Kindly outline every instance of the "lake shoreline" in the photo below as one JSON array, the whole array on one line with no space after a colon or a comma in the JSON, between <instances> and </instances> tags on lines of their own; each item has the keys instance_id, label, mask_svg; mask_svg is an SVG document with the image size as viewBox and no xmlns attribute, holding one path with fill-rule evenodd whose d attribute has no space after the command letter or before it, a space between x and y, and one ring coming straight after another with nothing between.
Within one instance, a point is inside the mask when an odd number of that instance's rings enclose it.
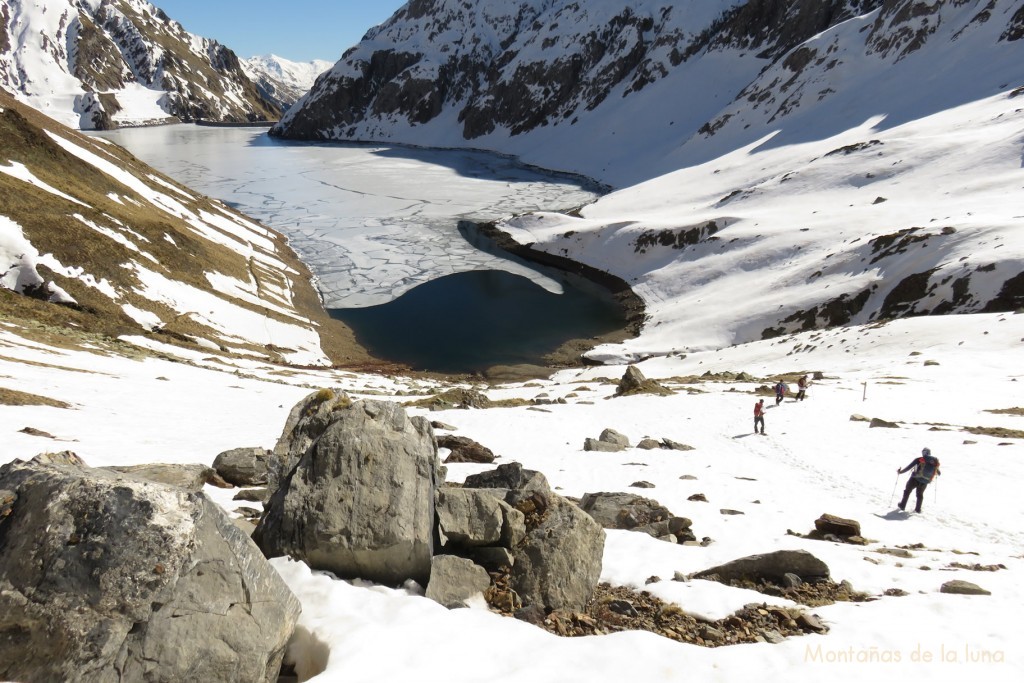
<instances>
[{"instance_id":1,"label":"lake shoreline","mask_svg":"<svg viewBox=\"0 0 1024 683\"><path fill-rule=\"evenodd\" d=\"M401 374L411 376L454 381L475 381L484 380L496 383L543 379L560 370L604 365L600 362L588 360L584 354L600 345L618 343L637 337L647 316L645 302L619 277L571 259L538 250L529 245L519 243L507 233L499 229L494 221L479 223L464 220L459 222L459 232L475 247L497 255L506 255L583 278L608 293L623 313L624 324L615 330L593 337L567 339L552 351L544 355L539 364L496 364L481 371L469 373L455 373L414 369L403 363L377 358L364 346L359 343L349 327L339 320L333 319L333 323L347 330L345 336L346 356L360 358L358 362L336 364L336 368L385 375Z\"/></svg>"}]
</instances>

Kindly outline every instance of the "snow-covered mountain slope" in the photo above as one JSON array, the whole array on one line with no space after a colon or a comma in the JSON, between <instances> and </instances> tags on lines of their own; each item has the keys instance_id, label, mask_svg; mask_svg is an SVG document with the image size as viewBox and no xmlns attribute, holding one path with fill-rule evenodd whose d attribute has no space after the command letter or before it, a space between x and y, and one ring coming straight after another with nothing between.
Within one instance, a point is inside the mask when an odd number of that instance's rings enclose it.
<instances>
[{"instance_id":1,"label":"snow-covered mountain slope","mask_svg":"<svg viewBox=\"0 0 1024 683\"><path fill-rule=\"evenodd\" d=\"M239 122L277 119L281 111L258 91L231 50L213 40L193 35L145 0L0 0L0 86L26 103L69 126L84 129L97 129L173 121L205 120Z\"/></svg>"},{"instance_id":2,"label":"snow-covered mountain slope","mask_svg":"<svg viewBox=\"0 0 1024 683\"><path fill-rule=\"evenodd\" d=\"M1024 307L1024 194L1024 90L1020 89L888 128L877 118L826 139L776 146L771 135L743 149L608 195L575 216L547 213L516 217L500 225L517 240L548 252L571 257L623 277L646 302L649 319L641 336L622 347L596 350L596 357L639 356L730 345L790 332L915 315L1010 310Z\"/></svg>"},{"instance_id":3,"label":"snow-covered mountain slope","mask_svg":"<svg viewBox=\"0 0 1024 683\"><path fill-rule=\"evenodd\" d=\"M79 134L0 94L0 317L100 339L119 339L153 349L172 344L200 356L233 356L303 365L329 363L319 333L328 323L307 271L282 237L219 203L174 184L111 143Z\"/></svg>"},{"instance_id":4,"label":"snow-covered mountain slope","mask_svg":"<svg viewBox=\"0 0 1024 683\"><path fill-rule=\"evenodd\" d=\"M307 62L295 62L272 54L253 57L241 62L242 68L250 79L256 84L262 95L283 111L289 108L310 89L318 76L333 66L331 62L323 60L314 60Z\"/></svg>"},{"instance_id":5,"label":"snow-covered mountain slope","mask_svg":"<svg viewBox=\"0 0 1024 683\"><path fill-rule=\"evenodd\" d=\"M632 357L741 343L793 331L921 314L1010 310L1024 305L1024 240L1017 236L1024 214L1017 199L1024 188L1024 0L813 2L691 2L665 7L641 0L579 4L560 1L473 5L439 1L410 3L343 58L275 128L279 134L327 138L386 139L423 144L482 146L518 155L534 163L586 173L623 188L572 217L545 214L518 218L501 225L517 240L621 276L645 300L650 318L639 339L592 354L599 358Z\"/></svg>"},{"instance_id":6,"label":"snow-covered mountain slope","mask_svg":"<svg viewBox=\"0 0 1024 683\"><path fill-rule=\"evenodd\" d=\"M347 53L282 120L274 133L296 138L385 140L423 145L480 147L511 153L543 166L581 172L620 187L723 154L772 133L782 132L778 142L818 139L858 125L874 115L886 114L888 127L1010 89L1024 81L1024 0L690 0L669 5L651 0L605 0L583 3L566 0L521 0L515 3L420 0L409 3Z\"/></svg>"}]
</instances>

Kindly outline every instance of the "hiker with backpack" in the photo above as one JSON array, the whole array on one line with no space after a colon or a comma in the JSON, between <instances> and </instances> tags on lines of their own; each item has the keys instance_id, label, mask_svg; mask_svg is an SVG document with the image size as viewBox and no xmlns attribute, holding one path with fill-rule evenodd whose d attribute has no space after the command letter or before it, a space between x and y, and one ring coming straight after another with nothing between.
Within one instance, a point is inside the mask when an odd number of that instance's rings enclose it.
<instances>
[{"instance_id":1,"label":"hiker with backpack","mask_svg":"<svg viewBox=\"0 0 1024 683\"><path fill-rule=\"evenodd\" d=\"M804 374L798 381L798 391L796 399L800 401L804 400L806 396L806 390L809 384L808 376Z\"/></svg>"},{"instance_id":2,"label":"hiker with backpack","mask_svg":"<svg viewBox=\"0 0 1024 683\"><path fill-rule=\"evenodd\" d=\"M760 423L760 434L764 435L764 399L762 398L754 405L754 433L758 434L758 426Z\"/></svg>"},{"instance_id":3,"label":"hiker with backpack","mask_svg":"<svg viewBox=\"0 0 1024 683\"><path fill-rule=\"evenodd\" d=\"M916 503L915 512L920 513L923 500L924 490L936 475L941 475L939 459L931 455L930 449L926 447L922 451L922 455L903 468L898 469L898 475L913 469L914 473L907 482L902 499L898 505L900 510L905 510L911 491L916 490Z\"/></svg>"},{"instance_id":4,"label":"hiker with backpack","mask_svg":"<svg viewBox=\"0 0 1024 683\"><path fill-rule=\"evenodd\" d=\"M782 401L785 393L788 387L780 380L774 387L776 400L776 406L778 406Z\"/></svg>"}]
</instances>

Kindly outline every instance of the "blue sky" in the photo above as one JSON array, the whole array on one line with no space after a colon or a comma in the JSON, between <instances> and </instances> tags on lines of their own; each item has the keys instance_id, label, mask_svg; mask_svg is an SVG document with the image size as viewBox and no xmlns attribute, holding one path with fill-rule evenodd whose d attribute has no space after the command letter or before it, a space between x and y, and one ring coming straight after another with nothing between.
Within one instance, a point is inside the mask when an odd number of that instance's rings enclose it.
<instances>
[{"instance_id":1,"label":"blue sky","mask_svg":"<svg viewBox=\"0 0 1024 683\"><path fill-rule=\"evenodd\" d=\"M294 61L317 59L336 61L346 49L359 41L367 29L386 20L400 7L405 4L403 0L241 0L149 0L192 33L216 40L232 49L242 58L272 53Z\"/></svg>"}]
</instances>

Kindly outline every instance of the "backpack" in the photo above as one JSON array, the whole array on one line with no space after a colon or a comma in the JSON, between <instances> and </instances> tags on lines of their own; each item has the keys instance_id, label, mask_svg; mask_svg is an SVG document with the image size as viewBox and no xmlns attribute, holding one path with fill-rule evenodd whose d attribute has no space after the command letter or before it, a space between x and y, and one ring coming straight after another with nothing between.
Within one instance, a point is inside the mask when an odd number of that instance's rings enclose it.
<instances>
[{"instance_id":1,"label":"backpack","mask_svg":"<svg viewBox=\"0 0 1024 683\"><path fill-rule=\"evenodd\" d=\"M932 455L922 456L915 471L914 478L920 481L927 483L931 482L935 475L939 467L939 460Z\"/></svg>"}]
</instances>

